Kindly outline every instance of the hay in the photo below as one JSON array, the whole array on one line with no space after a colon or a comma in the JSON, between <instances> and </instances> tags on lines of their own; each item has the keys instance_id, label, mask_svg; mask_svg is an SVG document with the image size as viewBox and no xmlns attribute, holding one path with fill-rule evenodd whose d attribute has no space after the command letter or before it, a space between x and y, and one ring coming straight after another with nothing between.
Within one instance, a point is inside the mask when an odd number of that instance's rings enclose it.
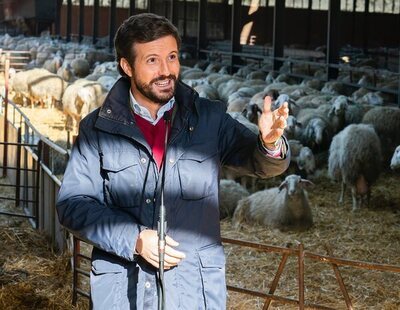
<instances>
[{"instance_id":1,"label":"hay","mask_svg":"<svg viewBox=\"0 0 400 310\"><path fill-rule=\"evenodd\" d=\"M400 181L400 175L392 172L384 172L372 190L371 204L368 209L364 208L355 212L351 212L351 197L348 193L344 206L338 206L336 202L341 185L332 183L323 177L313 181L318 185L309 193L315 225L308 232L294 233L267 229L258 225L245 225L241 231L234 231L227 219L222 222L223 237L233 238L283 247L287 244L303 243L306 251L326 255L325 244L331 245L335 257L386 264L400 265L400 196L400 192L396 189ZM339 268L355 309L400 309L400 273L394 273L356 269L347 266ZM279 254L258 252L249 248L240 248L234 245L226 245L228 284L261 291L267 293L277 270L281 258ZM346 309L346 305L331 265L306 259L305 264L305 294L306 302L328 306L338 309ZM298 299L297 271L297 257L289 257L275 294L284 297ZM264 300L236 293L229 293L229 309L262 309ZM296 309L296 306L280 304L274 301L270 309Z\"/></svg>"},{"instance_id":2,"label":"hay","mask_svg":"<svg viewBox=\"0 0 400 310\"><path fill-rule=\"evenodd\" d=\"M71 306L72 286L72 277L69 266L69 257L65 255L57 255L48 248L48 243L45 236L41 233L32 229L27 222L20 227L7 227L1 226L0 241L2 248L0 256L0 309L75 309ZM89 307L85 307L86 301L82 300L77 309L86 309Z\"/></svg>"}]
</instances>

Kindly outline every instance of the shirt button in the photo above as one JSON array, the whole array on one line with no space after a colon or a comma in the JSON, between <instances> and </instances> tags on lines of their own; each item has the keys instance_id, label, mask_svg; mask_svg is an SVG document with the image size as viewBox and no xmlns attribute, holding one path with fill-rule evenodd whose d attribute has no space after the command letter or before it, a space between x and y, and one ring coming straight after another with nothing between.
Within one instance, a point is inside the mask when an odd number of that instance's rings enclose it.
<instances>
[{"instance_id":1,"label":"shirt button","mask_svg":"<svg viewBox=\"0 0 400 310\"><path fill-rule=\"evenodd\" d=\"M145 159L147 158L142 158L140 159L141 163L145 164L147 160Z\"/></svg>"},{"instance_id":2,"label":"shirt button","mask_svg":"<svg viewBox=\"0 0 400 310\"><path fill-rule=\"evenodd\" d=\"M189 129L189 131L194 131L194 127L192 126L190 126Z\"/></svg>"},{"instance_id":3,"label":"shirt button","mask_svg":"<svg viewBox=\"0 0 400 310\"><path fill-rule=\"evenodd\" d=\"M147 198L146 201L147 204L149 204L153 201L149 198Z\"/></svg>"},{"instance_id":4,"label":"shirt button","mask_svg":"<svg viewBox=\"0 0 400 310\"><path fill-rule=\"evenodd\" d=\"M169 161L171 164L174 163L174 159L172 158L170 158Z\"/></svg>"},{"instance_id":5,"label":"shirt button","mask_svg":"<svg viewBox=\"0 0 400 310\"><path fill-rule=\"evenodd\" d=\"M106 112L107 114L111 114L112 110L111 112L111 109L107 109Z\"/></svg>"},{"instance_id":6,"label":"shirt button","mask_svg":"<svg viewBox=\"0 0 400 310\"><path fill-rule=\"evenodd\" d=\"M151 286L150 282L146 281L148 282L145 282L145 288L149 289Z\"/></svg>"}]
</instances>

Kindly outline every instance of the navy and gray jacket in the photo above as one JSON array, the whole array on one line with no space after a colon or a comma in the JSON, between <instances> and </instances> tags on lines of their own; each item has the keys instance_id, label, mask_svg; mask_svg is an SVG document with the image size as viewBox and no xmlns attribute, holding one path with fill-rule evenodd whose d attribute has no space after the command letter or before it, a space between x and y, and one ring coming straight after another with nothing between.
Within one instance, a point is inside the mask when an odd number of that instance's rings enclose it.
<instances>
[{"instance_id":1,"label":"navy and gray jacket","mask_svg":"<svg viewBox=\"0 0 400 310\"><path fill-rule=\"evenodd\" d=\"M147 228L157 230L160 201L160 174L150 148L135 122L129 102L130 81L122 77L111 90L104 104L81 121L78 137L74 145L58 197L57 207L60 223L78 237L93 245L91 279L91 296L94 309L145 309L157 309L156 269L134 254L137 237L141 230ZM220 236L219 209L219 177L221 166L226 165L236 169L239 173L265 178L280 174L288 167L290 154L283 159L270 158L262 152L257 136L226 113L222 103L200 98L196 92L179 81L175 95L177 110L174 117L167 149L164 199L168 223L167 234L179 243L177 250L184 252L187 256L178 266L165 271L166 299L166 309L226 309L225 258Z\"/></svg>"}]
</instances>

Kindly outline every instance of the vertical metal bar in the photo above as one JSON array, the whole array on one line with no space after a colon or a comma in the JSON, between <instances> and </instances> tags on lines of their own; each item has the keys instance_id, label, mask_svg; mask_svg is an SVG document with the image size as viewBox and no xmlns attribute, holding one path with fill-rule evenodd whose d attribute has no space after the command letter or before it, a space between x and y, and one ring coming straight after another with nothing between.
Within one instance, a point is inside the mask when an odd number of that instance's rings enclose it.
<instances>
[{"instance_id":1,"label":"vertical metal bar","mask_svg":"<svg viewBox=\"0 0 400 310\"><path fill-rule=\"evenodd\" d=\"M76 306L78 294L77 289L78 291L78 273L77 269L79 268L79 257L78 255L80 251L80 242L74 235L73 237L73 291L72 302L73 306Z\"/></svg>"},{"instance_id":2,"label":"vertical metal bar","mask_svg":"<svg viewBox=\"0 0 400 310\"><path fill-rule=\"evenodd\" d=\"M282 259L278 268L278 270L272 282L271 287L269 291L269 294L274 294L275 291L278 285L279 280L284 268L286 263L289 256L289 253L285 253L282 255ZM270 305L272 300L269 298L268 297L265 301L263 308L263 310L267 310L268 309Z\"/></svg>"},{"instance_id":3,"label":"vertical metal bar","mask_svg":"<svg viewBox=\"0 0 400 310\"><path fill-rule=\"evenodd\" d=\"M399 51L398 58L398 83L397 100L398 105L400 108L400 53Z\"/></svg>"},{"instance_id":4,"label":"vertical metal bar","mask_svg":"<svg viewBox=\"0 0 400 310\"><path fill-rule=\"evenodd\" d=\"M304 246L301 242L298 246L299 252L298 260L299 276L299 310L304 310L304 304L305 300L304 291Z\"/></svg>"},{"instance_id":5,"label":"vertical metal bar","mask_svg":"<svg viewBox=\"0 0 400 310\"><path fill-rule=\"evenodd\" d=\"M341 290L345 300L347 307L348 310L353 310L353 306L350 298L346 289L343 279L341 275L337 264L332 263L331 265L332 265L335 275ZM333 252L331 248L327 245L325 245L326 250L329 256L333 256Z\"/></svg>"},{"instance_id":6,"label":"vertical metal bar","mask_svg":"<svg viewBox=\"0 0 400 310\"><path fill-rule=\"evenodd\" d=\"M241 7L242 5L241 0L233 0L231 20L231 60L230 69L233 74L235 65L240 65L242 62L239 56L235 56L232 54L236 53L240 53L241 51L240 39L241 27Z\"/></svg>"},{"instance_id":7,"label":"vertical metal bar","mask_svg":"<svg viewBox=\"0 0 400 310\"><path fill-rule=\"evenodd\" d=\"M339 24L340 4L340 0L330 0L329 3L328 13L327 48L327 58L328 72L327 76L328 80L332 79L336 79L338 75L338 68L334 68L329 65L332 64L338 64L339 60L339 43L338 45L339 39Z\"/></svg>"},{"instance_id":8,"label":"vertical metal bar","mask_svg":"<svg viewBox=\"0 0 400 310\"><path fill-rule=\"evenodd\" d=\"M199 0L198 12L197 29L198 34L197 37L197 58L200 59L200 49L201 49L205 48L206 42L206 34L207 30L206 26L207 22L207 0Z\"/></svg>"},{"instance_id":9,"label":"vertical metal bar","mask_svg":"<svg viewBox=\"0 0 400 310\"><path fill-rule=\"evenodd\" d=\"M40 140L38 144L38 155L37 153L38 159L36 165L36 171L35 178L36 176L35 185L35 193L34 197L35 203L35 209L34 213L36 225L36 229L39 229L41 223L39 215L39 202L40 185L40 180L41 164L40 166L42 156L43 142Z\"/></svg>"},{"instance_id":10,"label":"vertical metal bar","mask_svg":"<svg viewBox=\"0 0 400 310\"><path fill-rule=\"evenodd\" d=\"M84 16L85 4L84 0L79 0L79 25L78 42L80 43L82 42L84 33Z\"/></svg>"},{"instance_id":11,"label":"vertical metal bar","mask_svg":"<svg viewBox=\"0 0 400 310\"><path fill-rule=\"evenodd\" d=\"M129 9L129 16L131 16L135 14L135 0L130 0Z\"/></svg>"},{"instance_id":12,"label":"vertical metal bar","mask_svg":"<svg viewBox=\"0 0 400 310\"><path fill-rule=\"evenodd\" d=\"M284 54L284 46L283 42L285 22L284 14L285 12L285 1L275 1L274 11L273 24L273 58L274 56L273 65L273 71L278 71L282 64L282 60L276 60L275 57L283 58Z\"/></svg>"},{"instance_id":13,"label":"vertical metal bar","mask_svg":"<svg viewBox=\"0 0 400 310\"><path fill-rule=\"evenodd\" d=\"M23 124L24 128L24 142L29 143L29 125L28 127L24 118ZM26 148L25 147L23 148L24 154L24 168L27 169L28 167L28 153ZM23 184L26 186L30 185L29 184L29 173L25 169L24 173ZM24 187L24 193L23 197L25 200L29 199L29 193L30 189L26 188L28 187ZM27 207L28 203L24 200L24 207ZM34 191L32 190L31 191L33 199L34 197ZM31 185L35 185L34 181L33 183L32 181Z\"/></svg>"},{"instance_id":14,"label":"vertical metal bar","mask_svg":"<svg viewBox=\"0 0 400 310\"><path fill-rule=\"evenodd\" d=\"M95 44L97 43L98 32L99 22L99 0L94 0L93 6L93 10L92 31L92 43Z\"/></svg>"},{"instance_id":15,"label":"vertical metal bar","mask_svg":"<svg viewBox=\"0 0 400 310\"><path fill-rule=\"evenodd\" d=\"M71 41L71 34L72 16L72 0L67 0L67 21L66 32L67 30L66 37L66 41L69 42Z\"/></svg>"},{"instance_id":16,"label":"vertical metal bar","mask_svg":"<svg viewBox=\"0 0 400 310\"><path fill-rule=\"evenodd\" d=\"M5 81L5 89L4 102L5 106L4 113L4 141L5 143L3 147L4 152L3 155L3 171L2 176L5 177L7 176L8 153L8 102L9 80L9 70L10 66L9 53L6 54L5 67L4 77Z\"/></svg>"},{"instance_id":17,"label":"vertical metal bar","mask_svg":"<svg viewBox=\"0 0 400 310\"><path fill-rule=\"evenodd\" d=\"M109 45L110 51L113 47L114 43L115 28L116 18L116 0L112 0L110 1L109 20Z\"/></svg>"},{"instance_id":18,"label":"vertical metal bar","mask_svg":"<svg viewBox=\"0 0 400 310\"><path fill-rule=\"evenodd\" d=\"M16 164L16 178L15 182L16 186L15 199L15 206L18 207L20 206L20 202L21 178L21 133L21 127L18 127L17 132L17 137Z\"/></svg>"}]
</instances>

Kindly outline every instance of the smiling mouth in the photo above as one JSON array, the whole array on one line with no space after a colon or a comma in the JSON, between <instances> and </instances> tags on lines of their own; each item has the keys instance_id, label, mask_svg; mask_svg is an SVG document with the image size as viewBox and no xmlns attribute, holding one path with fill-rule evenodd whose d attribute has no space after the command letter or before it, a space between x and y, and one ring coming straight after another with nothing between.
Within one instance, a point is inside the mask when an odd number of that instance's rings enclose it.
<instances>
[{"instance_id":1,"label":"smiling mouth","mask_svg":"<svg viewBox=\"0 0 400 310\"><path fill-rule=\"evenodd\" d=\"M171 80L169 78L168 80L164 80L155 82L154 84L159 87L167 87L171 84Z\"/></svg>"}]
</instances>

